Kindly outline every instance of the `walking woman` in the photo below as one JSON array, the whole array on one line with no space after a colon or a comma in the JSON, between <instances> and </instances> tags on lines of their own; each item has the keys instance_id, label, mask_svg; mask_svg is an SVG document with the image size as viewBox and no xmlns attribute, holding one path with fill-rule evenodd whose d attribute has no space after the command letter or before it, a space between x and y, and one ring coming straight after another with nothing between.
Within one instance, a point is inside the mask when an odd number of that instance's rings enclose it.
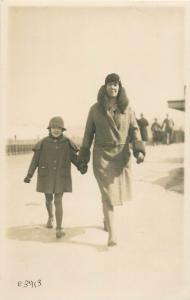
<instances>
[{"instance_id":1,"label":"walking woman","mask_svg":"<svg viewBox=\"0 0 190 300\"><path fill-rule=\"evenodd\" d=\"M114 73L107 75L104 85L100 89L98 93L97 102L91 107L89 112L84 135L82 144L79 155L80 162L87 165L90 159L90 149L94 138L93 159L93 170L101 193L104 218L104 230L108 231L108 246L113 246L117 244L116 235L114 227L114 206L123 204L126 200L130 199L130 147L129 143L132 142L133 153L137 160L137 164L144 161L145 151L141 138L135 115L129 106L128 99L126 95L125 90L122 86L119 76Z\"/></svg>"}]
</instances>

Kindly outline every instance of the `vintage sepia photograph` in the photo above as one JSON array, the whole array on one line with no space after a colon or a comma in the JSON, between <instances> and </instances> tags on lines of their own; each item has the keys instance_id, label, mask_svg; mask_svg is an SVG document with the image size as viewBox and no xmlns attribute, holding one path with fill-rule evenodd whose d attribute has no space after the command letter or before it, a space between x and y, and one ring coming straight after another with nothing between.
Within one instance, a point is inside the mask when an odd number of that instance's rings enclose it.
<instances>
[{"instance_id":1,"label":"vintage sepia photograph","mask_svg":"<svg viewBox=\"0 0 190 300\"><path fill-rule=\"evenodd\" d=\"M4 1L0 3L1 57L1 107L0 111L1 159L1 254L0 287L3 300L53 299L58 300L186 300L190 299L190 206L189 200L190 156L189 104L190 45L188 37L190 33L190 1L184 1L34 1Z\"/></svg>"}]
</instances>

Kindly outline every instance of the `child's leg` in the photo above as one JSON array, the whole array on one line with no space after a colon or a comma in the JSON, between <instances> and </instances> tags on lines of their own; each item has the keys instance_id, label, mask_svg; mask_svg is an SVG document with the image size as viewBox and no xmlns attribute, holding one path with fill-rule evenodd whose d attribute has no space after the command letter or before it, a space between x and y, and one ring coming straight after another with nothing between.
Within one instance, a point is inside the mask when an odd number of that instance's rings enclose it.
<instances>
[{"instance_id":1,"label":"child's leg","mask_svg":"<svg viewBox=\"0 0 190 300\"><path fill-rule=\"evenodd\" d=\"M62 205L62 199L63 193L58 193L60 194L56 194L54 195L55 211L56 221L57 227L55 228L60 229L61 229L62 225L63 210Z\"/></svg>"},{"instance_id":2,"label":"child's leg","mask_svg":"<svg viewBox=\"0 0 190 300\"><path fill-rule=\"evenodd\" d=\"M48 215L50 218L53 217L53 205L52 207L53 194L45 194L46 202L46 206L48 213Z\"/></svg>"},{"instance_id":3,"label":"child's leg","mask_svg":"<svg viewBox=\"0 0 190 300\"><path fill-rule=\"evenodd\" d=\"M46 202L46 209L47 207L48 217L49 217L48 221L46 225L48 228L52 228L53 226L53 207L52 202L53 198L53 194L45 194Z\"/></svg>"}]
</instances>

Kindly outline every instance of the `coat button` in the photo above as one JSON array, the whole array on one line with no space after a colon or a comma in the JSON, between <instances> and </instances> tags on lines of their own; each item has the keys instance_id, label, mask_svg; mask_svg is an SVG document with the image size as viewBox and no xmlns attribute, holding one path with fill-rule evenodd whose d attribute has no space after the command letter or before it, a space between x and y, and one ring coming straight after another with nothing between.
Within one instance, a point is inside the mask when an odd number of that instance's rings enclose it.
<instances>
[{"instance_id":1,"label":"coat button","mask_svg":"<svg viewBox=\"0 0 190 300\"><path fill-rule=\"evenodd\" d=\"M56 167L53 167L54 170L56 170Z\"/></svg>"},{"instance_id":2,"label":"coat button","mask_svg":"<svg viewBox=\"0 0 190 300\"><path fill-rule=\"evenodd\" d=\"M54 164L55 163L58 161L54 160Z\"/></svg>"}]
</instances>

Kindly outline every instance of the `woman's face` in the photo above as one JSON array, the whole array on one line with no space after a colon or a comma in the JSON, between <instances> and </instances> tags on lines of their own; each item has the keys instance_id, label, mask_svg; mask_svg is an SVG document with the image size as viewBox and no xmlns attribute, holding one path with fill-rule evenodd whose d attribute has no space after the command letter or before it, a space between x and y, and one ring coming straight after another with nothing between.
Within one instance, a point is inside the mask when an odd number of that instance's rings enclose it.
<instances>
[{"instance_id":1,"label":"woman's face","mask_svg":"<svg viewBox=\"0 0 190 300\"><path fill-rule=\"evenodd\" d=\"M60 136L62 133L62 128L58 127L52 127L54 128L50 128L51 135L56 138Z\"/></svg>"},{"instance_id":2,"label":"woman's face","mask_svg":"<svg viewBox=\"0 0 190 300\"><path fill-rule=\"evenodd\" d=\"M108 95L108 96L113 98L117 97L119 90L119 83L117 82L110 82L108 83L107 83L106 87L106 91Z\"/></svg>"}]
</instances>

